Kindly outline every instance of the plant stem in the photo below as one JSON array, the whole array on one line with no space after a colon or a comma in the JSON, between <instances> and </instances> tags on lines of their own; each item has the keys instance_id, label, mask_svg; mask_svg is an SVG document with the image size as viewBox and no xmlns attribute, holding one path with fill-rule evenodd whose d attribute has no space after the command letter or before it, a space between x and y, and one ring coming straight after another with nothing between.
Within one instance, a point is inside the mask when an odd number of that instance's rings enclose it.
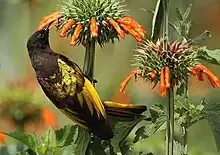
<instances>
[{"instance_id":1,"label":"plant stem","mask_svg":"<svg viewBox=\"0 0 220 155\"><path fill-rule=\"evenodd\" d=\"M167 95L167 121L166 138L166 155L173 155L173 150L174 128L174 90L172 85L171 88L167 89L168 94ZM168 15L168 4L169 0L163 0L164 17L163 34L163 49L167 54L168 42L168 28L169 24Z\"/></svg>"},{"instance_id":2,"label":"plant stem","mask_svg":"<svg viewBox=\"0 0 220 155\"><path fill-rule=\"evenodd\" d=\"M188 128L184 126L183 128L184 132L184 139L183 143L184 149L184 155L187 155L188 153Z\"/></svg>"},{"instance_id":3,"label":"plant stem","mask_svg":"<svg viewBox=\"0 0 220 155\"><path fill-rule=\"evenodd\" d=\"M166 155L173 155L174 137L174 90L172 86L171 88L167 89L167 117L167 121L166 138Z\"/></svg>"},{"instance_id":4,"label":"plant stem","mask_svg":"<svg viewBox=\"0 0 220 155\"><path fill-rule=\"evenodd\" d=\"M95 38L92 38L92 40L87 42L85 55L84 62L83 70L84 74L86 77L87 78L91 81L94 86L95 86L94 73L94 69L95 53Z\"/></svg>"}]
</instances>

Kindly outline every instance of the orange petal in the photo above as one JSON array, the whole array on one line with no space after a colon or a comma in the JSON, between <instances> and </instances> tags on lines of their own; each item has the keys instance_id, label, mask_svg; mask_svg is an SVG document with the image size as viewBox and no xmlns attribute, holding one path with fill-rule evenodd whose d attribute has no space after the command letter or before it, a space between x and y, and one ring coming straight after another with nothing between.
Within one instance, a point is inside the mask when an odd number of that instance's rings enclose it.
<instances>
[{"instance_id":1,"label":"orange petal","mask_svg":"<svg viewBox=\"0 0 220 155\"><path fill-rule=\"evenodd\" d=\"M201 64L197 64L195 67L199 70L201 70L207 75L209 80L211 84L214 88L219 87L220 87L220 79L219 81L218 77L215 76L208 68Z\"/></svg>"},{"instance_id":2,"label":"orange petal","mask_svg":"<svg viewBox=\"0 0 220 155\"><path fill-rule=\"evenodd\" d=\"M58 25L58 19L56 20L50 25L49 30L51 30L54 26Z\"/></svg>"},{"instance_id":3,"label":"orange petal","mask_svg":"<svg viewBox=\"0 0 220 155\"><path fill-rule=\"evenodd\" d=\"M61 37L65 37L66 35L66 31L67 33L68 29L72 27L72 25L74 25L76 21L73 19L69 20L62 28L60 34Z\"/></svg>"},{"instance_id":4,"label":"orange petal","mask_svg":"<svg viewBox=\"0 0 220 155\"><path fill-rule=\"evenodd\" d=\"M98 37L98 26L96 22L95 18L91 18L90 23L90 30L92 37Z\"/></svg>"},{"instance_id":5,"label":"orange petal","mask_svg":"<svg viewBox=\"0 0 220 155\"><path fill-rule=\"evenodd\" d=\"M43 108L41 111L41 115L43 119L45 125L47 125L53 128L57 127L56 126L56 117L54 113L48 108Z\"/></svg>"},{"instance_id":6,"label":"orange petal","mask_svg":"<svg viewBox=\"0 0 220 155\"><path fill-rule=\"evenodd\" d=\"M120 28L119 24L112 19L108 19L108 21L114 28L120 37L123 39L125 38L125 32Z\"/></svg>"},{"instance_id":7,"label":"orange petal","mask_svg":"<svg viewBox=\"0 0 220 155\"><path fill-rule=\"evenodd\" d=\"M57 10L59 11L56 11L46 16L41 20L40 24L43 24L44 23L51 18L55 17L53 16L57 16L57 15L62 13L64 11L60 10Z\"/></svg>"},{"instance_id":8,"label":"orange petal","mask_svg":"<svg viewBox=\"0 0 220 155\"><path fill-rule=\"evenodd\" d=\"M161 96L166 96L166 92L165 81L165 73L164 68L161 69L160 82L160 88Z\"/></svg>"},{"instance_id":9,"label":"orange petal","mask_svg":"<svg viewBox=\"0 0 220 155\"><path fill-rule=\"evenodd\" d=\"M37 30L38 31L42 30L44 28L52 22L60 18L61 17L63 16L61 15L58 15L54 16L54 17L49 19L45 22L41 24L40 25Z\"/></svg>"},{"instance_id":10,"label":"orange petal","mask_svg":"<svg viewBox=\"0 0 220 155\"><path fill-rule=\"evenodd\" d=\"M195 69L193 68L191 68L190 71L192 75L197 75L197 73Z\"/></svg>"},{"instance_id":11,"label":"orange petal","mask_svg":"<svg viewBox=\"0 0 220 155\"><path fill-rule=\"evenodd\" d=\"M71 46L75 46L76 44L76 42L79 36L83 26L82 24L78 24L75 29L71 39Z\"/></svg>"},{"instance_id":12,"label":"orange petal","mask_svg":"<svg viewBox=\"0 0 220 155\"><path fill-rule=\"evenodd\" d=\"M136 75L139 69L138 67L136 68L132 71L130 72L126 78L120 85L120 92L123 92L131 78L135 75Z\"/></svg>"},{"instance_id":13,"label":"orange petal","mask_svg":"<svg viewBox=\"0 0 220 155\"><path fill-rule=\"evenodd\" d=\"M165 70L165 86L166 88L170 88L170 71L169 67L166 67Z\"/></svg>"},{"instance_id":14,"label":"orange petal","mask_svg":"<svg viewBox=\"0 0 220 155\"><path fill-rule=\"evenodd\" d=\"M151 79L154 80L156 77L156 71L152 71L150 74Z\"/></svg>"},{"instance_id":15,"label":"orange petal","mask_svg":"<svg viewBox=\"0 0 220 155\"><path fill-rule=\"evenodd\" d=\"M2 144L6 144L6 135L2 133L0 133L0 143Z\"/></svg>"},{"instance_id":16,"label":"orange petal","mask_svg":"<svg viewBox=\"0 0 220 155\"><path fill-rule=\"evenodd\" d=\"M142 39L140 38L142 38L139 33L138 33L133 29L129 26L122 24L120 24L121 27L128 32L129 32L129 34L133 36L138 42L142 41Z\"/></svg>"}]
</instances>

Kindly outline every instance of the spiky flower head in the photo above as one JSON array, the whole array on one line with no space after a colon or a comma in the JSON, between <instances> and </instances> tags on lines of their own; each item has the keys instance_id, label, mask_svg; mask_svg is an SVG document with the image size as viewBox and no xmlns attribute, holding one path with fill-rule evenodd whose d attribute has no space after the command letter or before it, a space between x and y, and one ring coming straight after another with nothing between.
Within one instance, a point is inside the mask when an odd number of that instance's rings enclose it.
<instances>
[{"instance_id":1,"label":"spiky flower head","mask_svg":"<svg viewBox=\"0 0 220 155\"><path fill-rule=\"evenodd\" d=\"M218 78L207 68L201 64L198 64L196 54L197 47L185 42L181 42L175 41L177 42L168 43L167 51L163 51L163 46L164 40L160 40L155 43L149 41L141 42L135 51L135 53L132 61L134 66L137 67L129 75L124 81L121 85L120 91L123 91L131 77L135 75L140 77L148 81L155 82L155 86L160 81L160 87L161 95L164 96L166 95L166 88L172 87L176 85L180 82L187 79L190 74L194 75L198 75L199 80L203 80L203 72L207 75L213 87L220 87L220 82Z\"/></svg>"},{"instance_id":2,"label":"spiky flower head","mask_svg":"<svg viewBox=\"0 0 220 155\"><path fill-rule=\"evenodd\" d=\"M125 9L122 1L116 0L69 0L68 2L64 2L64 4L60 6L60 10L53 13L43 18L39 27L38 30L40 30L52 23L51 28L56 26L60 33L60 37L66 37L71 36L71 45L75 45L79 43L83 43L84 44L88 42L93 38L96 38L97 42L102 46L110 41L114 41L115 38L119 39L119 37L124 39L126 33L132 35L137 41L141 41L145 37L146 33L142 25L138 24L135 20L128 16L124 16Z\"/></svg>"}]
</instances>

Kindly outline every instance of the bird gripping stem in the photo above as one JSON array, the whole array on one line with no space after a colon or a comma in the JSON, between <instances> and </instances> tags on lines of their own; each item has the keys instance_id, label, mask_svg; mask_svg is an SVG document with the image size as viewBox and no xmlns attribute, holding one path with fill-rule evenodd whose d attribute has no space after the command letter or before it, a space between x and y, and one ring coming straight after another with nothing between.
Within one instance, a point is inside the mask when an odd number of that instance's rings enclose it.
<instances>
[{"instance_id":1,"label":"bird gripping stem","mask_svg":"<svg viewBox=\"0 0 220 155\"><path fill-rule=\"evenodd\" d=\"M83 71L85 76L91 81L94 86L96 82L96 80L94 78L94 69L95 53L95 38L93 38L87 42L86 47L84 62Z\"/></svg>"}]
</instances>

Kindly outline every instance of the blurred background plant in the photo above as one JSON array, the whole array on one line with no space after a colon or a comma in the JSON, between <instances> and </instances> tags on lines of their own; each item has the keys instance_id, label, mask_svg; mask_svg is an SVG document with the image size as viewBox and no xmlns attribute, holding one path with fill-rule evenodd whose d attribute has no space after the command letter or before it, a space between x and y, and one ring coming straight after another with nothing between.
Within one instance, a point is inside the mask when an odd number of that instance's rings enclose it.
<instances>
[{"instance_id":1,"label":"blurred background plant","mask_svg":"<svg viewBox=\"0 0 220 155\"><path fill-rule=\"evenodd\" d=\"M42 17L54 10L56 6L60 1L56 0L40 1L36 1L8 0L0 0L0 31L1 35L0 46L0 89L3 93L7 88L9 83L16 77L23 80L26 70L26 65L30 66L25 45L26 40L33 31L35 31ZM108 100L114 97L114 100L126 103L145 103L149 105L157 103L161 103L161 97L159 97L159 88L157 87L151 92L152 86L147 84L143 81L133 82L128 86L127 94L119 93L118 86L131 68L129 67L132 54L132 50L137 44L133 38L128 37L124 41L117 42L113 45L108 45L102 49L98 47L97 52L96 71L95 75L99 82L97 89L102 99ZM192 12L189 18L192 20L192 29L189 34L193 38L197 36L207 29L212 32L212 37L202 42L205 45L212 49L220 48L219 40L220 36L219 26L220 22L218 17L220 10L220 2L217 0L203 0L199 1L187 0L170 1L170 21L176 20L176 6L184 10L192 3ZM211 129L207 120L203 120L189 128L189 155L218 155L214 139L211 133ZM205 94L208 101L212 103L219 103L219 89L212 89L207 79L203 82L197 82L197 77L193 77L189 82L189 97L193 103L199 103ZM139 1L126 0L127 7L129 10L128 14L134 18L146 28L150 29L152 17L152 13L146 13L143 9L153 10L157 2L148 0L144 1L138 0ZM73 48L66 46L69 44L67 40L61 39L57 33L53 32L50 39L53 49L68 56L82 67L84 52L84 47L77 47ZM134 150L146 150L155 154L163 154L164 150L164 131L142 141L138 141L134 146ZM40 106L48 105L46 97L39 91L39 96L33 102L40 102ZM61 126L72 123L66 118L59 114L57 125ZM7 143L9 152L13 152L12 150L18 146L13 145L14 141L8 138ZM9 124L1 119L0 122L2 131L7 132L16 130L15 128L9 129L1 126ZM220 74L216 65L205 64L214 71L218 75ZM176 37L177 33L170 27L172 36ZM137 128L145 124L141 123ZM136 135L132 131L131 136ZM59 112L55 110L55 115ZM32 72L30 74L34 75Z\"/></svg>"}]
</instances>

